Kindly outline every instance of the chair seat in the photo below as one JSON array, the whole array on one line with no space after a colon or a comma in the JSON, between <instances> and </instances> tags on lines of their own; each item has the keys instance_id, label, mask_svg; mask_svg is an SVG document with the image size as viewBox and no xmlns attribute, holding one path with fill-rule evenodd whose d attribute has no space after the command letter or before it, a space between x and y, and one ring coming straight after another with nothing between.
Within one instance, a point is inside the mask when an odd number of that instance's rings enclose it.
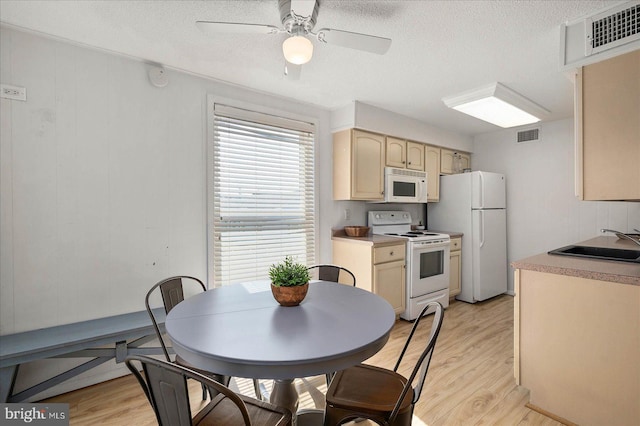
<instances>
[{"instance_id":1,"label":"chair seat","mask_svg":"<svg viewBox=\"0 0 640 426\"><path fill-rule=\"evenodd\" d=\"M193 419L193 425L210 426L225 426L238 424L238 407L229 399L222 395L218 395L201 410ZM289 411L254 399L239 395L246 407L253 425L268 426L274 426L289 425L291 422L291 415Z\"/></svg>"},{"instance_id":2,"label":"chair seat","mask_svg":"<svg viewBox=\"0 0 640 426\"><path fill-rule=\"evenodd\" d=\"M365 364L360 364L336 373L326 394L327 408L354 411L365 413L378 414L384 416L392 411L407 381L404 377L393 371ZM400 413L411 407L414 390L410 389L401 404Z\"/></svg>"}]
</instances>

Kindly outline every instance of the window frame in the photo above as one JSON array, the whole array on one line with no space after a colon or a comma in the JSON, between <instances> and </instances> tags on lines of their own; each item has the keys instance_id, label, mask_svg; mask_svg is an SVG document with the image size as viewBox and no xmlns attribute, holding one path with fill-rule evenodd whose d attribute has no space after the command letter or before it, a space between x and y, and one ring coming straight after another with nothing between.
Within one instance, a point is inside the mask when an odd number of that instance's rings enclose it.
<instances>
[{"instance_id":1,"label":"window frame","mask_svg":"<svg viewBox=\"0 0 640 426\"><path fill-rule=\"evenodd\" d=\"M204 159L206 171L206 179L204 187L206 203L205 207L206 229L207 289L222 286L215 281L214 261L213 257L215 241L213 237L214 213L214 163L213 159L214 151L214 126L215 104L222 104L234 108L242 109L294 121L310 123L314 129L314 150L313 154L314 180L313 186L314 190L313 208L314 212L314 221L313 226L314 238L316 242L314 250L314 257L317 261L320 250L318 234L319 221L318 200L319 196L318 192L318 131L319 127L317 118L301 115L280 109L213 95L207 95L206 118L206 129L204 149Z\"/></svg>"}]
</instances>

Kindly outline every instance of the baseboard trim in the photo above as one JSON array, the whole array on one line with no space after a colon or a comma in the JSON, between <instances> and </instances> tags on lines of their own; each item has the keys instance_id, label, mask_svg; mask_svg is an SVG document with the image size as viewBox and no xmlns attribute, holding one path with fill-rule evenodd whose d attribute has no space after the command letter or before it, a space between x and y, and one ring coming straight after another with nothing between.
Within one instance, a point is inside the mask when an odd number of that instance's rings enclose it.
<instances>
[{"instance_id":1,"label":"baseboard trim","mask_svg":"<svg viewBox=\"0 0 640 426\"><path fill-rule=\"evenodd\" d=\"M530 409L537 412L558 422L568 426L578 426L577 424L557 415L543 409L537 406L530 403L526 403L525 406Z\"/></svg>"}]
</instances>

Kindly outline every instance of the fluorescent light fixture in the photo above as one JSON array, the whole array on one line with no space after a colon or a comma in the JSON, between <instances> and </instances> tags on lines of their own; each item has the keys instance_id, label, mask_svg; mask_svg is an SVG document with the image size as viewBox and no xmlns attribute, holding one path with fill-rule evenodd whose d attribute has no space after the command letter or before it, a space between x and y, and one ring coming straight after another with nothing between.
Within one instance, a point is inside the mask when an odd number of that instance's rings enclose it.
<instances>
[{"instance_id":1,"label":"fluorescent light fixture","mask_svg":"<svg viewBox=\"0 0 640 426\"><path fill-rule=\"evenodd\" d=\"M313 44L308 38L299 35L295 35L286 39L283 43L282 47L284 56L287 61L293 64L301 65L310 61L313 53Z\"/></svg>"},{"instance_id":2,"label":"fluorescent light fixture","mask_svg":"<svg viewBox=\"0 0 640 426\"><path fill-rule=\"evenodd\" d=\"M497 82L486 86L442 99L448 107L504 128L512 127L535 123L548 115L549 111Z\"/></svg>"}]
</instances>

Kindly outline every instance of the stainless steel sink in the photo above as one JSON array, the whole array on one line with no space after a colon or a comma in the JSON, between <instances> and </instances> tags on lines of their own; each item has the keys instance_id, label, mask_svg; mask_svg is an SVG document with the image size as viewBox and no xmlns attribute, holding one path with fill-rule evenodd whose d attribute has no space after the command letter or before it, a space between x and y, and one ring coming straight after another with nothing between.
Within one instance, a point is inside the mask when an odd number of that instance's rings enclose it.
<instances>
[{"instance_id":1,"label":"stainless steel sink","mask_svg":"<svg viewBox=\"0 0 640 426\"><path fill-rule=\"evenodd\" d=\"M604 260L640 263L640 250L598 247L574 245L559 248L548 252L548 254L555 255L560 255L578 257Z\"/></svg>"}]
</instances>

